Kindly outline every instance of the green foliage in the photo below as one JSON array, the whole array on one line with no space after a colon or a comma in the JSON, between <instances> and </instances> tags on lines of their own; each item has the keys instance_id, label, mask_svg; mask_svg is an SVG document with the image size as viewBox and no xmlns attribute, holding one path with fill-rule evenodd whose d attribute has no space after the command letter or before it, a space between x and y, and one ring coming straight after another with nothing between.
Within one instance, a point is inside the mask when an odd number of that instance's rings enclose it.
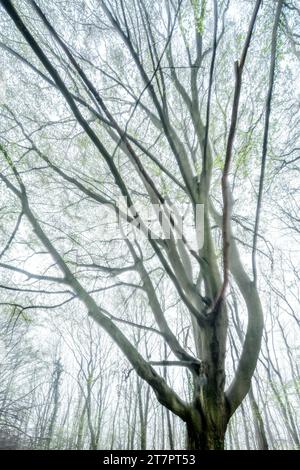
<instances>
[{"instance_id":1,"label":"green foliage","mask_svg":"<svg viewBox=\"0 0 300 470\"><path fill-rule=\"evenodd\" d=\"M149 161L148 164L148 168L152 174L152 175L157 177L162 176L162 171L160 167L155 163L151 161Z\"/></svg>"},{"instance_id":2,"label":"green foliage","mask_svg":"<svg viewBox=\"0 0 300 470\"><path fill-rule=\"evenodd\" d=\"M221 155L220 154L216 154L214 158L214 162L213 163L214 167L219 169L223 170L224 162L224 161Z\"/></svg>"},{"instance_id":3,"label":"green foliage","mask_svg":"<svg viewBox=\"0 0 300 470\"><path fill-rule=\"evenodd\" d=\"M77 138L77 142L79 150L80 148L80 153L84 164L87 160L87 149L89 148L90 140L88 136L84 133L81 133Z\"/></svg>"},{"instance_id":4,"label":"green foliage","mask_svg":"<svg viewBox=\"0 0 300 470\"><path fill-rule=\"evenodd\" d=\"M8 164L11 168L13 167L13 163L4 146L0 143L0 149L2 153L4 156L4 157Z\"/></svg>"},{"instance_id":5,"label":"green foliage","mask_svg":"<svg viewBox=\"0 0 300 470\"><path fill-rule=\"evenodd\" d=\"M192 4L194 12L195 19L197 32L201 35L203 34L204 30L205 16L206 12L207 0L202 0L201 5L200 4L200 0L192 0Z\"/></svg>"},{"instance_id":6,"label":"green foliage","mask_svg":"<svg viewBox=\"0 0 300 470\"><path fill-rule=\"evenodd\" d=\"M241 32L236 35L236 42L237 50L240 50L242 47L244 39L244 34Z\"/></svg>"},{"instance_id":7,"label":"green foliage","mask_svg":"<svg viewBox=\"0 0 300 470\"><path fill-rule=\"evenodd\" d=\"M238 151L236 157L236 164L237 168L241 170L244 177L248 176L248 160L250 156L251 151L253 147L253 145L251 139L248 139L241 147Z\"/></svg>"}]
</instances>

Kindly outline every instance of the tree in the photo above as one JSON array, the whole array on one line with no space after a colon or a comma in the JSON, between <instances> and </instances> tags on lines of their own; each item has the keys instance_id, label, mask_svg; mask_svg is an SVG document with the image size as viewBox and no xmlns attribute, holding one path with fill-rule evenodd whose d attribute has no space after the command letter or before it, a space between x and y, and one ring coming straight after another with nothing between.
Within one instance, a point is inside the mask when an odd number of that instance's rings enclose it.
<instances>
[{"instance_id":1,"label":"tree","mask_svg":"<svg viewBox=\"0 0 300 470\"><path fill-rule=\"evenodd\" d=\"M193 449L223 449L225 432L229 421L248 393L259 356L263 331L263 315L258 283L257 257L261 210L268 149L278 39L283 0L262 8L262 1L245 2L246 15L240 37L227 20L230 1L183 0L160 2L141 0L91 2L90 6L80 1L58 6L30 0L21 5L8 0L0 0L6 15L6 43L1 43L13 71L22 62L30 78L24 98L8 97L4 106L5 138L0 147L3 165L0 177L11 206L20 205L15 227L5 246L5 256L14 259L14 239L26 236L25 250L39 256L38 266L33 263L22 269L11 262L1 262L0 267L20 278L24 276L39 283L37 290L45 295L57 294L58 304L36 304L31 288L23 287L24 293L32 299L29 308L52 308L79 299L89 316L112 337L141 379L149 384L161 404L186 423L187 447ZM234 188L237 176L241 182L240 165L249 159L249 149L261 154L259 182L251 228L252 270L243 261L235 231L239 223L235 216ZM243 343L234 376L226 388L226 343L228 335L228 290L232 286L240 293L237 315L246 307L248 322L245 334L235 331ZM245 111L246 104L255 98L255 90L243 83L252 46L261 56L265 96L259 104L266 103L265 109ZM132 331L136 328L157 335L157 341L164 342L172 355L170 360L161 357L149 360L134 344ZM98 232L104 205L121 220L136 226L139 231L134 238L114 235L107 240ZM167 374L156 372L159 367L184 367L192 378L192 398L187 402L167 381ZM192 331L192 341L184 343L184 333L176 333L159 288L162 281L173 302L180 302L186 326ZM114 302L129 292L139 304L147 303L147 315L139 322L121 315ZM179 204L190 210L193 238L199 241L199 207L203 208L203 243L194 244L180 229ZM150 230L138 207L157 207L156 220L162 230L159 235ZM244 126L251 141L245 143L239 134ZM227 98L224 114L218 119L217 106L222 110ZM271 49L270 57L265 55L263 46ZM115 300L107 293L116 291ZM163 236L167 226L168 237Z\"/></svg>"}]
</instances>

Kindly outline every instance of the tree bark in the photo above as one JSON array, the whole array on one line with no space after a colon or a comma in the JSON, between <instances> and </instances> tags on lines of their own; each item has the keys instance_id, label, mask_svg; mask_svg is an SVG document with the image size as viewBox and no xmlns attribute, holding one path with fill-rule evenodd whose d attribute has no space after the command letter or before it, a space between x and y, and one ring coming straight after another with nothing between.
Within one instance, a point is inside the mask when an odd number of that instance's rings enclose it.
<instances>
[{"instance_id":1,"label":"tree bark","mask_svg":"<svg viewBox=\"0 0 300 470\"><path fill-rule=\"evenodd\" d=\"M206 418L202 413L195 409L191 410L191 416L186 425L186 448L189 450L224 450L225 439L225 435L227 424L226 413L221 411L218 417L218 421L213 421Z\"/></svg>"}]
</instances>

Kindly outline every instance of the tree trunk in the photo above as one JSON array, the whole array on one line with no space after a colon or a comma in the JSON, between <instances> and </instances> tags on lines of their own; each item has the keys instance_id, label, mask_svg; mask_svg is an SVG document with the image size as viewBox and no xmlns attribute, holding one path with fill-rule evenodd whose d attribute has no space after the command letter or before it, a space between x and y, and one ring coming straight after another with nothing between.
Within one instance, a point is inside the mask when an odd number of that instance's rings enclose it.
<instances>
[{"instance_id":1,"label":"tree trunk","mask_svg":"<svg viewBox=\"0 0 300 470\"><path fill-rule=\"evenodd\" d=\"M186 448L189 450L224 450L225 433L224 429L218 429L213 426L209 426L205 429L199 430L198 426L195 426L191 423L187 423L187 437Z\"/></svg>"},{"instance_id":2,"label":"tree trunk","mask_svg":"<svg viewBox=\"0 0 300 470\"><path fill-rule=\"evenodd\" d=\"M224 450L225 434L228 422L225 408L219 410L219 413L214 413L214 422L211 418L211 412L205 416L204 411L199 411L195 408L191 410L190 417L186 423L187 436L186 447L189 450Z\"/></svg>"},{"instance_id":3,"label":"tree trunk","mask_svg":"<svg viewBox=\"0 0 300 470\"><path fill-rule=\"evenodd\" d=\"M187 431L187 441L186 445L188 450L224 450L224 445L225 433L230 415L228 404L226 400L224 391L225 379L225 371L224 366L226 346L227 320L227 313L225 305L221 304L214 316L213 322L200 330L198 336L200 344L198 345L201 355L202 360L199 368L194 371L193 378L193 403L190 407L186 421ZM214 291L214 298L217 294Z\"/></svg>"},{"instance_id":4,"label":"tree trunk","mask_svg":"<svg viewBox=\"0 0 300 470\"><path fill-rule=\"evenodd\" d=\"M252 412L255 432L257 444L259 450L268 450L269 448L263 421L258 404L254 396L252 386L249 391L249 398Z\"/></svg>"}]
</instances>

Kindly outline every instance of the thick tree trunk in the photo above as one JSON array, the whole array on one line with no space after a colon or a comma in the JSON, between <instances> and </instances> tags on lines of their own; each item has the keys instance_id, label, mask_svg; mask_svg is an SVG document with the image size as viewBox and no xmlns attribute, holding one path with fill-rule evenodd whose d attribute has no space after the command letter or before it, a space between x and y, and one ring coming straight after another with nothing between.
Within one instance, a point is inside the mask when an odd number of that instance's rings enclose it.
<instances>
[{"instance_id":1,"label":"thick tree trunk","mask_svg":"<svg viewBox=\"0 0 300 470\"><path fill-rule=\"evenodd\" d=\"M187 425L187 433L186 448L189 450L224 450L225 432L227 430L222 427L218 428L214 426L207 426L202 429L198 429L200 428L192 423L190 421Z\"/></svg>"},{"instance_id":2,"label":"thick tree trunk","mask_svg":"<svg viewBox=\"0 0 300 470\"><path fill-rule=\"evenodd\" d=\"M227 315L226 307L221 304L213 322L205 327L199 330L199 345L198 345L202 360L199 369L194 371L194 384L193 403L190 409L186 420L187 432L187 440L186 445L188 450L224 450L224 444L225 434L230 414L224 391L225 379L225 373L224 364L226 347Z\"/></svg>"},{"instance_id":3,"label":"thick tree trunk","mask_svg":"<svg viewBox=\"0 0 300 470\"><path fill-rule=\"evenodd\" d=\"M224 450L225 434L228 422L226 410L224 406L213 412L210 409L205 412L203 408L201 410L196 407L190 411L190 417L186 423L186 446L188 450Z\"/></svg>"}]
</instances>

